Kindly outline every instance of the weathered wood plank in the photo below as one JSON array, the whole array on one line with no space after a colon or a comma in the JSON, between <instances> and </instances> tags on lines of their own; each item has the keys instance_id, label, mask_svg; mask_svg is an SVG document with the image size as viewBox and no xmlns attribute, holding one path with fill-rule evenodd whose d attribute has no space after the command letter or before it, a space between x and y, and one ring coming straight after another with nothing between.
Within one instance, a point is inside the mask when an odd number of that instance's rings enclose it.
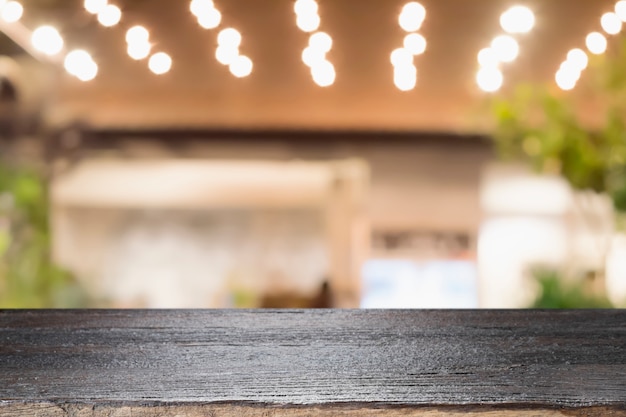
<instances>
[{"instance_id":1,"label":"weathered wood plank","mask_svg":"<svg viewBox=\"0 0 626 417\"><path fill-rule=\"evenodd\" d=\"M343 310L287 311L0 311L0 416L235 416L261 417L356 416L455 416L465 414L496 416L626 416L626 311L365 311Z\"/></svg>"}]
</instances>

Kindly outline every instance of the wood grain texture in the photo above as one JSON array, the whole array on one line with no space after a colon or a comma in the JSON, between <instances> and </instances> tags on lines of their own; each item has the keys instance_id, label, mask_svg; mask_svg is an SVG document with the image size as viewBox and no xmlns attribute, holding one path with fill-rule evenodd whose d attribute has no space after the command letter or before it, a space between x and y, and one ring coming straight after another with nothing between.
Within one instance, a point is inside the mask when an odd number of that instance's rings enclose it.
<instances>
[{"instance_id":1,"label":"wood grain texture","mask_svg":"<svg viewBox=\"0 0 626 417\"><path fill-rule=\"evenodd\" d=\"M0 311L0 416L241 416L255 417L362 416L365 409L368 416L455 416L465 414L496 416L626 416L626 311L408 311L396 310L220 311L96 311Z\"/></svg>"}]
</instances>

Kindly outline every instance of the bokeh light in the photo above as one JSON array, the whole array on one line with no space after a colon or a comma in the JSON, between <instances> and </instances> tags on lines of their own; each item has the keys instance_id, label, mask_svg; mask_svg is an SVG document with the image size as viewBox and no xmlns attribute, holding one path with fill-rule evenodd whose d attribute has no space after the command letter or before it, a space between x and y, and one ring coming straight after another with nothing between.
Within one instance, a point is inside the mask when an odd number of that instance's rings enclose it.
<instances>
[{"instance_id":1,"label":"bokeh light","mask_svg":"<svg viewBox=\"0 0 626 417\"><path fill-rule=\"evenodd\" d=\"M230 72L236 77L241 78L249 76L252 72L253 66L251 59L244 55L240 55L235 58L231 63L229 67Z\"/></svg>"},{"instance_id":2,"label":"bokeh light","mask_svg":"<svg viewBox=\"0 0 626 417\"><path fill-rule=\"evenodd\" d=\"M99 12L97 16L98 20L103 26L107 27L111 27L116 25L120 22L122 14L120 8L115 5L109 4Z\"/></svg>"},{"instance_id":3,"label":"bokeh light","mask_svg":"<svg viewBox=\"0 0 626 417\"><path fill-rule=\"evenodd\" d=\"M332 47L333 41L331 36L324 32L316 32L310 36L309 41L309 47L322 52L326 53L330 51Z\"/></svg>"},{"instance_id":4,"label":"bokeh light","mask_svg":"<svg viewBox=\"0 0 626 417\"><path fill-rule=\"evenodd\" d=\"M212 29L216 28L220 25L222 18L222 14L216 9L211 9L211 10L198 16L197 21L200 26L205 29Z\"/></svg>"},{"instance_id":5,"label":"bokeh light","mask_svg":"<svg viewBox=\"0 0 626 417\"><path fill-rule=\"evenodd\" d=\"M97 14L108 5L108 0L85 0L84 3L84 7L87 12L93 14Z\"/></svg>"},{"instance_id":6,"label":"bokeh light","mask_svg":"<svg viewBox=\"0 0 626 417\"><path fill-rule=\"evenodd\" d=\"M500 62L494 51L490 47L481 49L479 52L477 58L479 65L483 67L497 67L500 63Z\"/></svg>"},{"instance_id":7,"label":"bokeh light","mask_svg":"<svg viewBox=\"0 0 626 417\"><path fill-rule=\"evenodd\" d=\"M236 29L232 28L226 28L221 31L218 35L218 45L223 47L234 48L238 48L242 41L242 37L240 33Z\"/></svg>"},{"instance_id":8,"label":"bokeh light","mask_svg":"<svg viewBox=\"0 0 626 417\"><path fill-rule=\"evenodd\" d=\"M481 90L485 92L492 93L498 91L502 87L503 83L503 74L498 68L494 67L484 67L478 70L476 77L476 81L478 86Z\"/></svg>"},{"instance_id":9,"label":"bokeh light","mask_svg":"<svg viewBox=\"0 0 626 417\"><path fill-rule=\"evenodd\" d=\"M587 54L580 48L576 48L569 51L567 57L567 61L575 68L581 71L587 68L589 61Z\"/></svg>"},{"instance_id":10,"label":"bokeh light","mask_svg":"<svg viewBox=\"0 0 626 417\"><path fill-rule=\"evenodd\" d=\"M598 55L606 52L608 44L607 40L605 36L598 32L593 32L586 36L586 45L588 50L593 54Z\"/></svg>"},{"instance_id":11,"label":"bokeh light","mask_svg":"<svg viewBox=\"0 0 626 417\"><path fill-rule=\"evenodd\" d=\"M621 32L622 28L622 20L618 16L618 15L612 12L608 12L601 16L601 25L603 29L606 33L611 35L615 35Z\"/></svg>"},{"instance_id":12,"label":"bokeh light","mask_svg":"<svg viewBox=\"0 0 626 417\"><path fill-rule=\"evenodd\" d=\"M391 53L390 58L391 63L395 67L400 67L404 66L413 65L413 54L404 48L397 48Z\"/></svg>"},{"instance_id":13,"label":"bokeh light","mask_svg":"<svg viewBox=\"0 0 626 417\"><path fill-rule=\"evenodd\" d=\"M502 29L506 32L512 34L522 34L530 32L533 28L535 24L535 17L533 12L528 7L522 6L513 6L501 15L500 22Z\"/></svg>"},{"instance_id":14,"label":"bokeh light","mask_svg":"<svg viewBox=\"0 0 626 417\"><path fill-rule=\"evenodd\" d=\"M318 85L322 87L326 87L330 86L334 83L336 78L336 74L334 66L328 61L325 60L318 63L311 68L311 72L314 82Z\"/></svg>"},{"instance_id":15,"label":"bokeh light","mask_svg":"<svg viewBox=\"0 0 626 417\"><path fill-rule=\"evenodd\" d=\"M229 65L239 56L239 52L238 48L234 47L224 46L220 46L216 49L215 56L217 61L223 65Z\"/></svg>"},{"instance_id":16,"label":"bokeh light","mask_svg":"<svg viewBox=\"0 0 626 417\"><path fill-rule=\"evenodd\" d=\"M500 35L493 39L491 44L491 48L493 52L500 62L509 63L513 61L518 57L519 53L519 45L517 41L510 36L506 35Z\"/></svg>"},{"instance_id":17,"label":"bokeh light","mask_svg":"<svg viewBox=\"0 0 626 417\"><path fill-rule=\"evenodd\" d=\"M148 64L149 68L154 74L161 75L169 72L172 66L172 61L171 57L167 54L163 52L159 52L151 56Z\"/></svg>"},{"instance_id":18,"label":"bokeh light","mask_svg":"<svg viewBox=\"0 0 626 417\"><path fill-rule=\"evenodd\" d=\"M148 57L151 51L152 45L148 42L135 42L127 44L127 52L130 57L135 60L140 60L144 59Z\"/></svg>"},{"instance_id":19,"label":"bokeh light","mask_svg":"<svg viewBox=\"0 0 626 417\"><path fill-rule=\"evenodd\" d=\"M419 55L423 54L426 50L427 46L427 42L424 36L416 33L412 33L405 36L403 43L405 49L414 55Z\"/></svg>"},{"instance_id":20,"label":"bokeh light","mask_svg":"<svg viewBox=\"0 0 626 417\"><path fill-rule=\"evenodd\" d=\"M305 32L313 32L319 29L321 22L319 15L315 14L308 14L304 15L297 15L296 23L299 29Z\"/></svg>"},{"instance_id":21,"label":"bokeh light","mask_svg":"<svg viewBox=\"0 0 626 417\"><path fill-rule=\"evenodd\" d=\"M38 28L31 34L31 43L36 50L50 56L56 55L63 49L64 43L63 39L56 28L46 25Z\"/></svg>"},{"instance_id":22,"label":"bokeh light","mask_svg":"<svg viewBox=\"0 0 626 417\"><path fill-rule=\"evenodd\" d=\"M16 22L20 20L23 14L23 8L22 4L16 1L8 1L2 8L0 14L3 20L8 23L12 23Z\"/></svg>"},{"instance_id":23,"label":"bokeh light","mask_svg":"<svg viewBox=\"0 0 626 417\"><path fill-rule=\"evenodd\" d=\"M64 62L64 67L68 73L85 82L93 80L97 75L98 71L98 67L89 53L83 50L74 50L66 55Z\"/></svg>"},{"instance_id":24,"label":"bokeh light","mask_svg":"<svg viewBox=\"0 0 626 417\"><path fill-rule=\"evenodd\" d=\"M403 8L399 16L398 20L400 27L404 30L408 32L414 32L420 29L425 19L426 15L426 10L422 4L415 2L408 2Z\"/></svg>"},{"instance_id":25,"label":"bokeh light","mask_svg":"<svg viewBox=\"0 0 626 417\"><path fill-rule=\"evenodd\" d=\"M397 88L402 91L409 91L415 88L417 81L417 68L412 64L399 66L394 67L394 83Z\"/></svg>"}]
</instances>

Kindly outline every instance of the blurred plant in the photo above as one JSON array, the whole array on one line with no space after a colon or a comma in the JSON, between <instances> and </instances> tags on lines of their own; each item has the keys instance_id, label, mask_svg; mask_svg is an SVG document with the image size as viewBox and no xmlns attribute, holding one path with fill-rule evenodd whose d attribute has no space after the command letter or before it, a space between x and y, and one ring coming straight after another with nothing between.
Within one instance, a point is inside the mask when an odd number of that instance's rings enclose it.
<instances>
[{"instance_id":1,"label":"blurred plant","mask_svg":"<svg viewBox=\"0 0 626 417\"><path fill-rule=\"evenodd\" d=\"M592 129L583 120L582 115L574 110L571 93L558 90L554 83L518 85L509 95L496 95L490 103L495 122L493 138L500 160L525 163L538 173L560 175L566 179L574 190L587 192L578 194L582 198L587 198L594 193L607 194L611 199L616 212L615 226L619 230L626 231L626 37L607 54L591 57L580 87L587 105L595 105L595 110L606 117ZM552 305L584 306L598 302L598 306L605 306L604 299L596 290L593 302L583 297L582 288L566 287L559 281L560 274L543 274L539 279L544 294L537 304L546 307ZM601 253L608 254L611 236L605 236L597 243ZM600 267L595 276L598 282L604 280L604 267ZM594 227L594 218L585 218L586 223Z\"/></svg>"},{"instance_id":2,"label":"blurred plant","mask_svg":"<svg viewBox=\"0 0 626 417\"><path fill-rule=\"evenodd\" d=\"M48 188L43 176L34 170L19 168L0 162L0 308L38 308L83 307L89 305L89 298L70 274L54 265L51 259L51 244L49 220Z\"/></svg>"},{"instance_id":3,"label":"blurred plant","mask_svg":"<svg viewBox=\"0 0 626 417\"><path fill-rule=\"evenodd\" d=\"M575 282L567 281L558 271L550 270L536 270L533 275L540 287L539 295L533 303L532 308L548 309L579 309L602 308L612 308L613 306L609 300L605 297L595 295L588 287L593 283L583 280L579 280Z\"/></svg>"}]
</instances>

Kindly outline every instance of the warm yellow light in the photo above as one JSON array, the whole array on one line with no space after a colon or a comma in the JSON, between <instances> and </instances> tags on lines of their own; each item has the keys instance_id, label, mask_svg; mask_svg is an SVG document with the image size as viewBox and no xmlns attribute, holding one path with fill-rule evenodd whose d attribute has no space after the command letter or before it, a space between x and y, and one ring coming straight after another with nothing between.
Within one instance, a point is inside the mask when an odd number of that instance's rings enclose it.
<instances>
[{"instance_id":1,"label":"warm yellow light","mask_svg":"<svg viewBox=\"0 0 626 417\"><path fill-rule=\"evenodd\" d=\"M401 67L406 66L413 65L413 54L404 48L397 48L391 53L390 58L391 63L395 67Z\"/></svg>"},{"instance_id":2,"label":"warm yellow light","mask_svg":"<svg viewBox=\"0 0 626 417\"><path fill-rule=\"evenodd\" d=\"M503 83L503 77L502 73L498 68L494 67L482 67L478 72L476 77L476 81L478 86L481 90L485 92L492 93L498 91L502 87Z\"/></svg>"},{"instance_id":3,"label":"warm yellow light","mask_svg":"<svg viewBox=\"0 0 626 417\"><path fill-rule=\"evenodd\" d=\"M530 32L533 28L535 23L535 17L533 12L528 7L522 6L513 6L502 14L500 20L501 27L508 33L513 34L522 34Z\"/></svg>"},{"instance_id":4,"label":"warm yellow light","mask_svg":"<svg viewBox=\"0 0 626 417\"><path fill-rule=\"evenodd\" d=\"M608 12L601 16L601 25L603 29L607 34L614 35L618 34L622 29L622 20L618 16L618 15L612 12Z\"/></svg>"},{"instance_id":5,"label":"warm yellow light","mask_svg":"<svg viewBox=\"0 0 626 417\"><path fill-rule=\"evenodd\" d=\"M67 54L64 60L64 66L67 72L84 82L92 80L97 76L98 71L98 67L89 54L83 50L74 50Z\"/></svg>"},{"instance_id":6,"label":"warm yellow light","mask_svg":"<svg viewBox=\"0 0 626 417\"><path fill-rule=\"evenodd\" d=\"M221 46L231 48L238 48L241 43L242 37L240 33L236 29L232 28L226 28L221 31L218 35L218 45Z\"/></svg>"},{"instance_id":7,"label":"warm yellow light","mask_svg":"<svg viewBox=\"0 0 626 417\"><path fill-rule=\"evenodd\" d=\"M314 0L297 0L294 5L294 11L298 16L313 15L317 15L319 7L317 2Z\"/></svg>"},{"instance_id":8,"label":"warm yellow light","mask_svg":"<svg viewBox=\"0 0 626 417\"><path fill-rule=\"evenodd\" d=\"M519 45L517 41L510 36L506 35L500 35L493 40L491 44L491 48L493 52L499 61L507 63L514 61L518 57L519 53Z\"/></svg>"},{"instance_id":9,"label":"warm yellow light","mask_svg":"<svg viewBox=\"0 0 626 417\"><path fill-rule=\"evenodd\" d=\"M416 2L408 2L403 8L401 12L398 20L400 27L404 30L408 32L414 32L420 29L425 19L426 15L426 9L420 3Z\"/></svg>"},{"instance_id":10,"label":"warm yellow light","mask_svg":"<svg viewBox=\"0 0 626 417\"><path fill-rule=\"evenodd\" d=\"M116 25L120 22L122 14L120 8L115 5L109 4L101 10L98 14L97 18L98 18L99 23L106 27L111 27Z\"/></svg>"},{"instance_id":11,"label":"warm yellow light","mask_svg":"<svg viewBox=\"0 0 626 417\"><path fill-rule=\"evenodd\" d=\"M567 56L567 60L571 65L572 67L576 68L581 71L585 69L588 65L589 59L587 55L581 48L576 48L569 51Z\"/></svg>"},{"instance_id":12,"label":"warm yellow light","mask_svg":"<svg viewBox=\"0 0 626 417\"><path fill-rule=\"evenodd\" d=\"M219 62L223 65L230 65L239 55L238 48L234 48L226 46L219 46L216 50L215 56L218 62Z\"/></svg>"},{"instance_id":13,"label":"warm yellow light","mask_svg":"<svg viewBox=\"0 0 626 417\"><path fill-rule=\"evenodd\" d=\"M157 75L161 75L169 72L172 66L172 61L171 57L167 54L163 52L160 52L155 54L150 57L148 65L150 70Z\"/></svg>"},{"instance_id":14,"label":"warm yellow light","mask_svg":"<svg viewBox=\"0 0 626 417\"><path fill-rule=\"evenodd\" d=\"M626 0L621 0L616 3L615 8L615 12L620 19L624 22L626 22Z\"/></svg>"},{"instance_id":15,"label":"warm yellow light","mask_svg":"<svg viewBox=\"0 0 626 417\"><path fill-rule=\"evenodd\" d=\"M394 83L397 88L401 91L409 91L415 88L417 81L417 70L415 66L411 64L412 65L408 65L398 66L394 67Z\"/></svg>"},{"instance_id":16,"label":"warm yellow light","mask_svg":"<svg viewBox=\"0 0 626 417\"><path fill-rule=\"evenodd\" d=\"M232 63L229 65L229 69L232 74L236 77L241 78L249 76L251 73L253 68L253 64L251 60L246 56L240 55L234 59Z\"/></svg>"},{"instance_id":17,"label":"warm yellow light","mask_svg":"<svg viewBox=\"0 0 626 417\"><path fill-rule=\"evenodd\" d=\"M500 63L498 58L492 49L488 47L489 48L483 48L478 54L477 58L480 66L485 67L497 67Z\"/></svg>"},{"instance_id":18,"label":"warm yellow light","mask_svg":"<svg viewBox=\"0 0 626 417\"><path fill-rule=\"evenodd\" d=\"M212 9L205 13L199 15L197 21L200 26L205 29L212 29L216 28L220 25L222 18L221 13L216 9Z\"/></svg>"},{"instance_id":19,"label":"warm yellow light","mask_svg":"<svg viewBox=\"0 0 626 417\"><path fill-rule=\"evenodd\" d=\"M421 55L426 51L427 43L426 39L420 34L414 33L406 35L403 42L404 48L414 55Z\"/></svg>"},{"instance_id":20,"label":"warm yellow light","mask_svg":"<svg viewBox=\"0 0 626 417\"><path fill-rule=\"evenodd\" d=\"M314 49L322 52L326 53L330 51L332 47L333 41L331 36L324 32L316 32L310 36L309 41L309 46Z\"/></svg>"},{"instance_id":21,"label":"warm yellow light","mask_svg":"<svg viewBox=\"0 0 626 417\"><path fill-rule=\"evenodd\" d=\"M215 8L214 4L212 0L192 0L190 4L190 10L193 15L197 17L201 16L201 15L209 12Z\"/></svg>"},{"instance_id":22,"label":"warm yellow light","mask_svg":"<svg viewBox=\"0 0 626 417\"><path fill-rule=\"evenodd\" d=\"M576 85L580 77L580 71L572 66L566 62L562 64L560 68L557 72L555 76L555 80L559 88L565 91L572 90Z\"/></svg>"},{"instance_id":23,"label":"warm yellow light","mask_svg":"<svg viewBox=\"0 0 626 417\"><path fill-rule=\"evenodd\" d=\"M335 68L330 62L326 61L321 61L315 65L311 68L311 72L314 82L318 85L322 87L326 87L330 86L335 83L336 75Z\"/></svg>"},{"instance_id":24,"label":"warm yellow light","mask_svg":"<svg viewBox=\"0 0 626 417\"><path fill-rule=\"evenodd\" d=\"M598 32L591 32L586 38L586 45L588 50L593 54L598 55L604 53L607 49L608 44L607 40L605 36Z\"/></svg>"},{"instance_id":25,"label":"warm yellow light","mask_svg":"<svg viewBox=\"0 0 626 417\"><path fill-rule=\"evenodd\" d=\"M64 43L63 39L57 30L51 26L41 26L32 33L31 42L35 49L47 55L53 56L59 53L63 49Z\"/></svg>"},{"instance_id":26,"label":"warm yellow light","mask_svg":"<svg viewBox=\"0 0 626 417\"><path fill-rule=\"evenodd\" d=\"M298 28L305 32L312 32L317 31L321 23L321 20L318 14L307 14L305 15L298 15L296 22Z\"/></svg>"},{"instance_id":27,"label":"warm yellow light","mask_svg":"<svg viewBox=\"0 0 626 417\"><path fill-rule=\"evenodd\" d=\"M84 7L86 11L92 14L97 14L108 4L108 0L85 0L84 3Z\"/></svg>"},{"instance_id":28,"label":"warm yellow light","mask_svg":"<svg viewBox=\"0 0 626 417\"><path fill-rule=\"evenodd\" d=\"M2 7L1 16L4 21L8 23L12 23L16 22L20 20L23 14L23 8L22 4L16 1L10 1Z\"/></svg>"},{"instance_id":29,"label":"warm yellow light","mask_svg":"<svg viewBox=\"0 0 626 417\"><path fill-rule=\"evenodd\" d=\"M135 42L127 44L127 52L130 57L135 60L140 60L144 59L148 57L151 51L151 44L148 42Z\"/></svg>"},{"instance_id":30,"label":"warm yellow light","mask_svg":"<svg viewBox=\"0 0 626 417\"><path fill-rule=\"evenodd\" d=\"M326 53L318 49L315 49L309 46L303 50L302 55L302 60L307 66L311 68L321 62L326 61Z\"/></svg>"},{"instance_id":31,"label":"warm yellow light","mask_svg":"<svg viewBox=\"0 0 626 417\"><path fill-rule=\"evenodd\" d=\"M149 32L145 27L137 25L131 28L127 31L125 39L128 44L137 43L147 43L149 40Z\"/></svg>"}]
</instances>

